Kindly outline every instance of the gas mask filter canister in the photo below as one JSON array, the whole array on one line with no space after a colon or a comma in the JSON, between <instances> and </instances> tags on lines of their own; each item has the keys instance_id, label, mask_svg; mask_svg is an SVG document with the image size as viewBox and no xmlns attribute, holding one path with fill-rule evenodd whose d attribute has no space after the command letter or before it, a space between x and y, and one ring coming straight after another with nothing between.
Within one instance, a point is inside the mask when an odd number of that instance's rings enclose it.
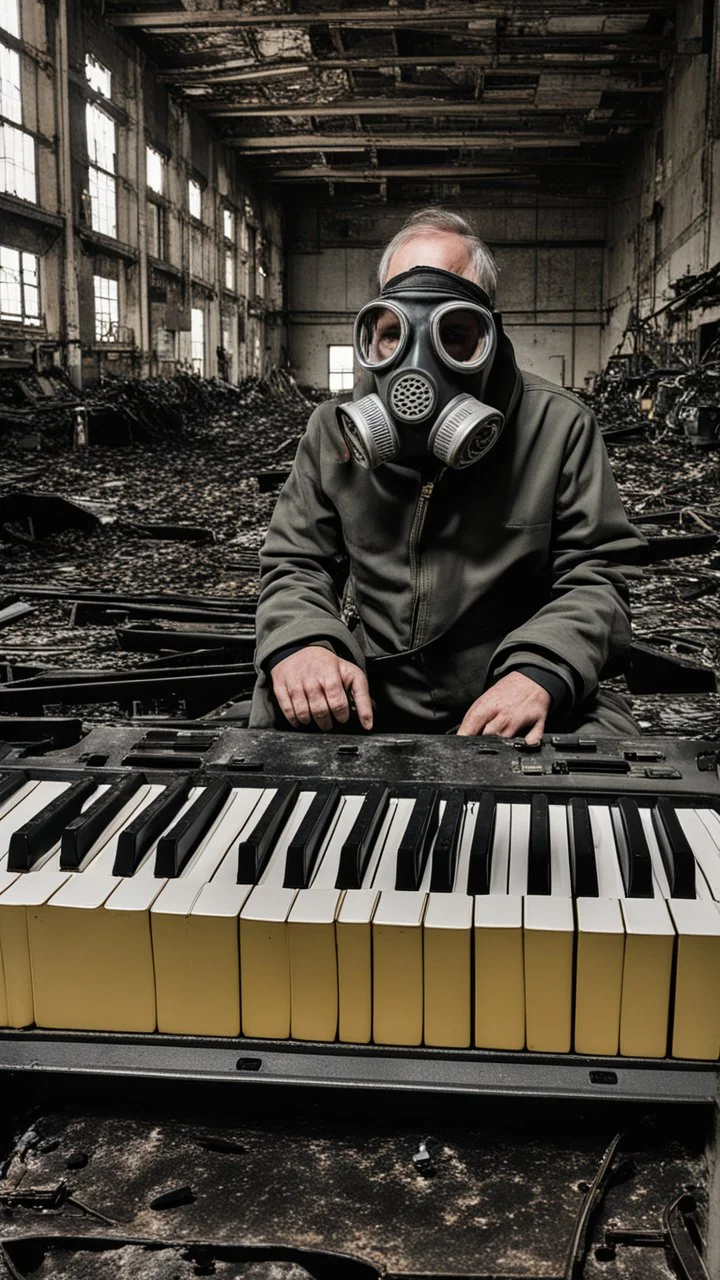
<instances>
[{"instance_id":1,"label":"gas mask filter canister","mask_svg":"<svg viewBox=\"0 0 720 1280\"><path fill-rule=\"evenodd\" d=\"M496 442L504 426L503 414L482 400L496 352L497 335L489 300L482 289L464 278L437 268L419 267L392 279L383 289L380 298L364 306L355 321L354 348L359 365L373 373L377 391L337 407L338 422L349 450L360 464L371 469L402 456L412 457L430 452L448 467L465 468L482 458Z\"/></svg>"}]
</instances>

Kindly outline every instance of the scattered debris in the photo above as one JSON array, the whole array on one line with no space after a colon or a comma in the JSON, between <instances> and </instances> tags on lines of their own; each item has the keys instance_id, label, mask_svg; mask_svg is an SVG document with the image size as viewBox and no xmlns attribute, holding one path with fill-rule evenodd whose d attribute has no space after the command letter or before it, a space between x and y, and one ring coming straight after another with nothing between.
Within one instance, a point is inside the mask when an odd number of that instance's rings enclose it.
<instances>
[{"instance_id":1,"label":"scattered debris","mask_svg":"<svg viewBox=\"0 0 720 1280\"><path fill-rule=\"evenodd\" d=\"M195 1199L192 1189L188 1186L184 1186L159 1194L150 1201L149 1208L156 1210L164 1210L178 1207L194 1203Z\"/></svg>"}]
</instances>

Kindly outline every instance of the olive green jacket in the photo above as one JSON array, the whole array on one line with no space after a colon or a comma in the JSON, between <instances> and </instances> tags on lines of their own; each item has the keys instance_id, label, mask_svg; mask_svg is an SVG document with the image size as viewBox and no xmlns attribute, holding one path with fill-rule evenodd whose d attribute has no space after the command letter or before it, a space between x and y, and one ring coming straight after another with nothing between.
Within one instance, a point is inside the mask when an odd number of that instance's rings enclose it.
<instances>
[{"instance_id":1,"label":"olive green jacket","mask_svg":"<svg viewBox=\"0 0 720 1280\"><path fill-rule=\"evenodd\" d=\"M323 637L345 656L380 673L384 664L371 661L416 649L436 660L421 663L429 718L439 711L457 720L490 681L526 662L559 673L576 705L593 696L602 673L619 666L630 641L630 618L623 564L633 559L643 541L626 518L594 416L573 394L536 376L518 371L512 348L500 325L500 346L485 398L505 412L507 422L499 441L485 458L463 471L444 469L429 482L410 464L395 462L367 471L350 456L336 424L335 406L372 390L365 374L353 392L316 408L300 443L292 472L280 495L261 555L261 589L257 617L257 685L250 724L273 724L263 666L275 650ZM342 602L348 580L360 625L351 630L343 619Z\"/></svg>"}]
</instances>

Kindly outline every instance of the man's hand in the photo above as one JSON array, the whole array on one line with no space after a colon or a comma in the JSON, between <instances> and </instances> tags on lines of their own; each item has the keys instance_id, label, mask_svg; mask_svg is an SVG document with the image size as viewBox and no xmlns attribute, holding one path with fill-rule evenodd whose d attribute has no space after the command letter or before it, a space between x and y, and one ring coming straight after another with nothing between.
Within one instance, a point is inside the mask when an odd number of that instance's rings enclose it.
<instances>
[{"instance_id":1,"label":"man's hand","mask_svg":"<svg viewBox=\"0 0 720 1280\"><path fill-rule=\"evenodd\" d=\"M343 725L349 720L350 710L347 693L351 693L360 722L364 729L370 730L374 722L367 678L363 671L354 663L341 659L323 646L309 645L286 658L271 669L271 676L275 696L284 715L294 728L309 724L312 719L323 732L332 729L334 720Z\"/></svg>"},{"instance_id":2,"label":"man's hand","mask_svg":"<svg viewBox=\"0 0 720 1280\"><path fill-rule=\"evenodd\" d=\"M513 737L524 732L526 744L540 743L552 701L550 694L533 680L519 672L510 672L479 697L468 710L458 730L458 735L466 736L495 734L505 737Z\"/></svg>"}]
</instances>

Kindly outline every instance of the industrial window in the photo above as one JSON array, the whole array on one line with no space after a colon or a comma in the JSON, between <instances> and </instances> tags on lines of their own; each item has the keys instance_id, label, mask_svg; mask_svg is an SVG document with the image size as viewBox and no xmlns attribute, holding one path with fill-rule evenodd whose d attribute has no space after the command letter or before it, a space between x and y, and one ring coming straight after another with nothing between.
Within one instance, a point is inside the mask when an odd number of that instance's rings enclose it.
<instances>
[{"instance_id":1,"label":"industrial window","mask_svg":"<svg viewBox=\"0 0 720 1280\"><path fill-rule=\"evenodd\" d=\"M165 231L166 225L164 208L151 200L148 204L147 217L147 250L149 255L157 259L164 260L166 256L166 238Z\"/></svg>"},{"instance_id":2,"label":"industrial window","mask_svg":"<svg viewBox=\"0 0 720 1280\"><path fill-rule=\"evenodd\" d=\"M20 36L19 5L19 0L0 0L0 28L19 39Z\"/></svg>"},{"instance_id":3,"label":"industrial window","mask_svg":"<svg viewBox=\"0 0 720 1280\"><path fill-rule=\"evenodd\" d=\"M204 375L205 354L204 347L204 311L200 308L191 308L191 358L194 371L202 376Z\"/></svg>"},{"instance_id":4,"label":"industrial window","mask_svg":"<svg viewBox=\"0 0 720 1280\"><path fill-rule=\"evenodd\" d=\"M87 103L86 108L86 121L89 164L89 188L91 204L91 225L94 230L111 237L117 237L115 158L116 150L116 128L112 119L98 105Z\"/></svg>"},{"instance_id":5,"label":"industrial window","mask_svg":"<svg viewBox=\"0 0 720 1280\"><path fill-rule=\"evenodd\" d=\"M235 236L234 215L232 211L226 208L223 211L223 231L225 239L234 242Z\"/></svg>"},{"instance_id":6,"label":"industrial window","mask_svg":"<svg viewBox=\"0 0 720 1280\"><path fill-rule=\"evenodd\" d=\"M353 345L330 345L328 349L328 368L329 372L328 383L329 390L339 392L352 389L353 383Z\"/></svg>"},{"instance_id":7,"label":"industrial window","mask_svg":"<svg viewBox=\"0 0 720 1280\"><path fill-rule=\"evenodd\" d=\"M28 201L36 201L35 148L33 139L24 131L9 124L0 124L0 191L13 195Z\"/></svg>"},{"instance_id":8,"label":"industrial window","mask_svg":"<svg viewBox=\"0 0 720 1280\"><path fill-rule=\"evenodd\" d=\"M229 290L234 290L235 286L235 270L234 253L228 250L225 254L225 288Z\"/></svg>"},{"instance_id":9,"label":"industrial window","mask_svg":"<svg viewBox=\"0 0 720 1280\"><path fill-rule=\"evenodd\" d=\"M19 54L0 43L0 114L17 123L22 123L22 104L20 72L20 59Z\"/></svg>"},{"instance_id":10,"label":"industrial window","mask_svg":"<svg viewBox=\"0 0 720 1280\"><path fill-rule=\"evenodd\" d=\"M111 98L111 71L98 61L93 55L88 53L85 60L85 72L87 81L91 88L107 99Z\"/></svg>"},{"instance_id":11,"label":"industrial window","mask_svg":"<svg viewBox=\"0 0 720 1280\"><path fill-rule=\"evenodd\" d=\"M150 146L146 146L146 180L148 188L157 194L164 195L164 159L160 153Z\"/></svg>"},{"instance_id":12,"label":"industrial window","mask_svg":"<svg viewBox=\"0 0 720 1280\"><path fill-rule=\"evenodd\" d=\"M191 217L201 220L202 212L202 191L199 183L191 179L188 184L188 206Z\"/></svg>"},{"instance_id":13,"label":"industrial window","mask_svg":"<svg viewBox=\"0 0 720 1280\"><path fill-rule=\"evenodd\" d=\"M4 246L0 246L0 319L8 321L37 326L41 323L39 297L38 270L38 259L35 255L23 252Z\"/></svg>"},{"instance_id":14,"label":"industrial window","mask_svg":"<svg viewBox=\"0 0 720 1280\"><path fill-rule=\"evenodd\" d=\"M119 318L118 284L116 280L97 275L93 275L95 308L95 337L97 342L105 343L116 341L118 336Z\"/></svg>"}]
</instances>

